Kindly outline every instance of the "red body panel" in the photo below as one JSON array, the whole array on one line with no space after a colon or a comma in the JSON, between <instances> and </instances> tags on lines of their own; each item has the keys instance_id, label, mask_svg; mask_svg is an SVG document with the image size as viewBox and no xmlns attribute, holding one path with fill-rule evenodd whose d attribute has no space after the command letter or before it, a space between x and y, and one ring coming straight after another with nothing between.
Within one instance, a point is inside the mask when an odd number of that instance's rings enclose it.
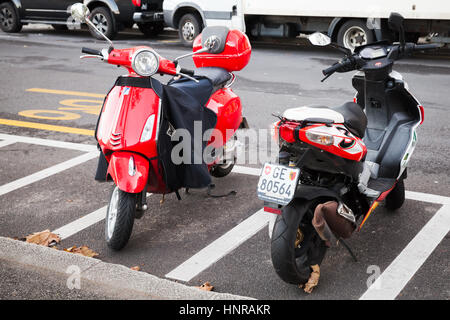
<instances>
[{"instance_id":1,"label":"red body panel","mask_svg":"<svg viewBox=\"0 0 450 320\"><path fill-rule=\"evenodd\" d=\"M224 88L215 92L208 102L206 107L213 111L217 114L217 121L215 129L219 130L223 137L222 141L210 141L211 145L217 148L223 146L234 134L239 127L242 121L242 107L240 99L230 88Z\"/></svg>"},{"instance_id":2,"label":"red body panel","mask_svg":"<svg viewBox=\"0 0 450 320\"><path fill-rule=\"evenodd\" d=\"M149 168L149 162L143 157L137 154L126 152L115 152L110 157L108 169L108 173L120 190L130 193L138 193L142 191L147 183ZM135 173L132 177L128 172L130 157L133 157L135 166Z\"/></svg>"},{"instance_id":3,"label":"red body panel","mask_svg":"<svg viewBox=\"0 0 450 320\"><path fill-rule=\"evenodd\" d=\"M295 134L295 129L300 126L300 123L288 121L282 124L278 123L279 134L281 138L290 143L294 143L297 139L323 150L343 158L356 161L361 161L367 153L367 149L363 141L346 130L342 124L333 124L330 126L323 124L316 124L306 127L298 129L298 138ZM305 133L310 130L316 133L321 133L333 136L334 143L331 145L323 145L310 140Z\"/></svg>"},{"instance_id":4,"label":"red body panel","mask_svg":"<svg viewBox=\"0 0 450 320\"><path fill-rule=\"evenodd\" d=\"M239 30L230 30L227 37L225 47L222 53L218 54L208 53L202 53L194 55L193 58L195 64L197 68L202 67L218 67L223 68L230 72L233 71L238 71L244 68L249 62L251 54L251 46L247 36ZM202 48L202 36L201 34L194 40L193 47L193 51L196 52Z\"/></svg>"}]
</instances>

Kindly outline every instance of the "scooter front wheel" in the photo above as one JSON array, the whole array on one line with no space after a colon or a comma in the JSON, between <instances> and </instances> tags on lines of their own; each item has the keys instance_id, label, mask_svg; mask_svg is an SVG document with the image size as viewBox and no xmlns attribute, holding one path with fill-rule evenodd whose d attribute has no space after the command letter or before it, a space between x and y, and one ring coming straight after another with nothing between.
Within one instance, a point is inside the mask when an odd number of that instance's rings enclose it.
<instances>
[{"instance_id":1,"label":"scooter front wheel","mask_svg":"<svg viewBox=\"0 0 450 320\"><path fill-rule=\"evenodd\" d=\"M106 216L105 231L105 236L108 247L114 250L121 250L127 243L131 235L134 222L136 207L136 200L137 202L136 194L128 193L121 190L116 185L112 190Z\"/></svg>"},{"instance_id":2,"label":"scooter front wheel","mask_svg":"<svg viewBox=\"0 0 450 320\"><path fill-rule=\"evenodd\" d=\"M315 230L311 223L313 213L315 208L318 203L313 201L294 200L282 209L282 214L277 217L273 230L271 244L271 253L272 263L277 274L285 282L299 285L307 282L311 273L311 266L321 264L327 248Z\"/></svg>"}]
</instances>

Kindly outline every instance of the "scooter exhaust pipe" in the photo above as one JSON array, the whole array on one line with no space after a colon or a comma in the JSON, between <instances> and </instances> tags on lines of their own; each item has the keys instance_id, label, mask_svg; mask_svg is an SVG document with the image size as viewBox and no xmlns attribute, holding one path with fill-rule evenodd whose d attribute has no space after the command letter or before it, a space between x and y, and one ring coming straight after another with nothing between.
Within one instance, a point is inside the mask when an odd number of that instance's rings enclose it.
<instances>
[{"instance_id":1,"label":"scooter exhaust pipe","mask_svg":"<svg viewBox=\"0 0 450 320\"><path fill-rule=\"evenodd\" d=\"M312 223L322 240L326 241L328 246L337 243L337 238L341 238L346 239L350 237L356 228L356 225L353 214L350 209L343 204L340 204L335 201L330 201L318 205L315 210Z\"/></svg>"}]
</instances>

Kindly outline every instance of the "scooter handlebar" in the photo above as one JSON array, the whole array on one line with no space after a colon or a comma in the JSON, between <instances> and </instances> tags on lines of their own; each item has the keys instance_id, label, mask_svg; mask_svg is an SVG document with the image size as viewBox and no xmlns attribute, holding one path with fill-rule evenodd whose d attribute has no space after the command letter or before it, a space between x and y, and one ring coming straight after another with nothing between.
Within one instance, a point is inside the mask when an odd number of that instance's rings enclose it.
<instances>
[{"instance_id":1,"label":"scooter handlebar","mask_svg":"<svg viewBox=\"0 0 450 320\"><path fill-rule=\"evenodd\" d=\"M322 71L323 75L328 76L334 73L334 72L341 71L343 72L348 71L353 67L353 61L347 58L338 62L337 62L330 67L323 70Z\"/></svg>"},{"instance_id":2,"label":"scooter handlebar","mask_svg":"<svg viewBox=\"0 0 450 320\"><path fill-rule=\"evenodd\" d=\"M441 45L439 44L415 44L413 48L414 51L429 50L437 49L441 47Z\"/></svg>"},{"instance_id":3,"label":"scooter handlebar","mask_svg":"<svg viewBox=\"0 0 450 320\"><path fill-rule=\"evenodd\" d=\"M101 51L97 50L84 47L83 47L81 51L82 53L92 55L103 56Z\"/></svg>"},{"instance_id":4,"label":"scooter handlebar","mask_svg":"<svg viewBox=\"0 0 450 320\"><path fill-rule=\"evenodd\" d=\"M180 71L180 73L185 74L190 76L194 76L195 71L194 73L194 71L189 69L181 68Z\"/></svg>"}]
</instances>

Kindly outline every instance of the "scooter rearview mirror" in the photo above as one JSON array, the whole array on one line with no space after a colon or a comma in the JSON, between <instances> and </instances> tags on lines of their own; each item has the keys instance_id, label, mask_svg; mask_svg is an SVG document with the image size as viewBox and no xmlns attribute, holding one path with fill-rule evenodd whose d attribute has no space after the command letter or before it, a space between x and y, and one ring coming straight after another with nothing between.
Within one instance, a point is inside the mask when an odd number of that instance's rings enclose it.
<instances>
[{"instance_id":1,"label":"scooter rearview mirror","mask_svg":"<svg viewBox=\"0 0 450 320\"><path fill-rule=\"evenodd\" d=\"M394 13L391 13L388 20L388 24L391 30L399 32L403 29L403 25L404 17L397 13L392 12Z\"/></svg>"},{"instance_id":2,"label":"scooter rearview mirror","mask_svg":"<svg viewBox=\"0 0 450 320\"><path fill-rule=\"evenodd\" d=\"M71 6L70 11L72 17L77 20L84 23L89 15L90 13L89 8L85 5L82 3L76 3Z\"/></svg>"},{"instance_id":3,"label":"scooter rearview mirror","mask_svg":"<svg viewBox=\"0 0 450 320\"><path fill-rule=\"evenodd\" d=\"M71 16L76 20L86 24L97 33L103 37L110 45L110 47L113 47L113 44L111 40L104 34L99 30L96 27L90 20L89 17L90 11L88 7L82 3L74 3L70 8Z\"/></svg>"},{"instance_id":4,"label":"scooter rearview mirror","mask_svg":"<svg viewBox=\"0 0 450 320\"><path fill-rule=\"evenodd\" d=\"M327 36L319 32L316 32L307 36L308 40L314 45L319 46L326 46L330 44L331 44L331 39Z\"/></svg>"},{"instance_id":5,"label":"scooter rearview mirror","mask_svg":"<svg viewBox=\"0 0 450 320\"><path fill-rule=\"evenodd\" d=\"M399 41L402 48L405 44L405 34L403 24L404 20L403 16L402 16L398 13L392 12L394 13L391 13L388 20L388 24L390 29L399 33Z\"/></svg>"}]
</instances>

